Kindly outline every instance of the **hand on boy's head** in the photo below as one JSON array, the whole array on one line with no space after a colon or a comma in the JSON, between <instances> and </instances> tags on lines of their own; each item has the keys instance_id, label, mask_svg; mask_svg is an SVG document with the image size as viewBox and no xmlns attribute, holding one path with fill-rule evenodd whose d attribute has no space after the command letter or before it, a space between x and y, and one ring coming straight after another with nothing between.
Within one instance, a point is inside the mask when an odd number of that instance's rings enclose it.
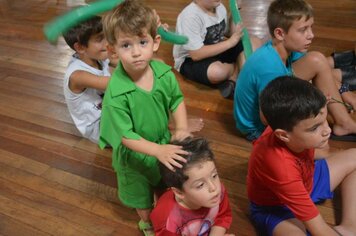
<instances>
[{"instance_id":1,"label":"hand on boy's head","mask_svg":"<svg viewBox=\"0 0 356 236\"><path fill-rule=\"evenodd\" d=\"M169 169L173 171L175 167L180 168L182 168L182 164L178 163L181 162L186 163L186 159L179 155L187 155L190 153L182 149L182 146L167 144L165 145L160 145L158 150L157 151L156 158Z\"/></svg>"}]
</instances>

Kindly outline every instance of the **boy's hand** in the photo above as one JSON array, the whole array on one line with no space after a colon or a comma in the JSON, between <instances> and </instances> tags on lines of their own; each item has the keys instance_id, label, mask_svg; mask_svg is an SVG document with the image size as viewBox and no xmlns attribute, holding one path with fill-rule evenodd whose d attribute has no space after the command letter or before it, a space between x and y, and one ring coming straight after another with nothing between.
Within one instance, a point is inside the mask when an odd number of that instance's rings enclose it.
<instances>
[{"instance_id":1,"label":"boy's hand","mask_svg":"<svg viewBox=\"0 0 356 236\"><path fill-rule=\"evenodd\" d=\"M167 30L168 32L169 25L166 23L162 24L160 20L160 18L155 9L153 9L154 14L157 20L156 19L157 24L157 28L158 27L162 26L166 32Z\"/></svg>"},{"instance_id":2,"label":"boy's hand","mask_svg":"<svg viewBox=\"0 0 356 236\"><path fill-rule=\"evenodd\" d=\"M231 31L231 35L229 39L227 39L231 41L232 48L233 47L240 41L240 40L243 34L243 25L241 24L233 24L232 27Z\"/></svg>"},{"instance_id":3,"label":"boy's hand","mask_svg":"<svg viewBox=\"0 0 356 236\"><path fill-rule=\"evenodd\" d=\"M176 161L184 162L185 164L186 160L186 159L180 156L180 154L186 155L190 153L189 152L182 150L181 146L167 144L165 145L159 145L159 147L157 150L156 158L169 169L173 171L174 171L175 167L182 168L182 165Z\"/></svg>"},{"instance_id":4,"label":"boy's hand","mask_svg":"<svg viewBox=\"0 0 356 236\"><path fill-rule=\"evenodd\" d=\"M192 137L192 135L188 130L184 130L180 129L181 130L176 130L172 136L171 138L171 142L175 140L181 141L182 140L183 140L188 137Z\"/></svg>"}]
</instances>

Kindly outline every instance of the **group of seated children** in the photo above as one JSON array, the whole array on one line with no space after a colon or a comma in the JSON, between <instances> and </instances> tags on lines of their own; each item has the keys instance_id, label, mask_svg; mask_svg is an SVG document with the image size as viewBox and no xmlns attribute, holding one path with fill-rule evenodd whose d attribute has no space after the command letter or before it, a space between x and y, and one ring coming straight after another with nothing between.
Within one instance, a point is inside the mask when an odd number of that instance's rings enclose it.
<instances>
[{"instance_id":1,"label":"group of seated children","mask_svg":"<svg viewBox=\"0 0 356 236\"><path fill-rule=\"evenodd\" d=\"M139 217L139 229L146 235L196 235L228 236L227 232L232 222L232 215L226 189L220 181L212 151L204 138L191 138L191 132L201 127L201 122L189 127L183 95L171 67L153 58L159 47L161 38L157 33L158 20L154 11L135 0L126 0L104 16L101 26L100 17L95 17L75 27L65 35L66 42L76 52L69 65L64 84L64 92L69 109L75 123L82 135L98 143L101 148L110 146L112 150L112 164L117 176L119 198L123 204L136 210ZM340 71L334 73L328 60L318 52L306 53L313 37L311 28L313 21L312 8L303 0L275 0L268 10L268 23L273 39L259 49L246 61L237 81L234 113L237 119L237 126L248 139L255 140L248 168L247 185L251 219L259 232L269 235L356 235L356 149L351 149L334 154L326 158L314 157L314 149L326 146L332 133L338 137L356 133L356 125L342 104L328 101L325 94L339 101L343 100L355 107L354 97L346 88L344 79L335 82L333 75L346 75ZM227 80L234 80L237 74L236 65L233 60L241 51L241 26L234 26L235 30L229 39L222 40L227 27L226 10L219 1L195 0L183 12L177 23L177 29L189 35L193 34L192 42L184 47L175 48L175 56L179 55L178 69L189 78L207 84L215 84ZM314 203L333 197L333 189L342 184L342 221L332 229L322 218ZM327 122L327 107L335 121L332 132ZM108 53L117 65L111 74L109 68ZM229 74L220 79L215 76L227 67ZM206 22L200 26L192 24L202 19ZM169 128L169 119L174 120L174 128ZM224 95L229 86L222 86ZM183 31L189 24L192 28ZM314 86L307 81L313 79Z\"/></svg>"},{"instance_id":2,"label":"group of seated children","mask_svg":"<svg viewBox=\"0 0 356 236\"><path fill-rule=\"evenodd\" d=\"M307 52L314 37L312 29L314 20L312 7L308 3L303 0L277 0L272 2L268 10L267 21L269 29L272 39L256 50L249 58L244 65L238 76L235 94L234 95L234 116L236 120L236 125L238 129L247 139L252 141L257 139L265 129L266 124L260 116L260 109L258 97L261 92L269 82L280 76L287 75L292 75L304 80L310 81L329 98L328 106L328 110L334 122L331 137L336 140L352 141L356 141L356 121L352 119L343 102L350 104L350 107L356 108L356 94L350 91L349 81L352 73L342 73L340 69L336 69L331 67L333 60L328 60L323 54L314 51ZM356 80L356 74L354 80Z\"/></svg>"}]
</instances>

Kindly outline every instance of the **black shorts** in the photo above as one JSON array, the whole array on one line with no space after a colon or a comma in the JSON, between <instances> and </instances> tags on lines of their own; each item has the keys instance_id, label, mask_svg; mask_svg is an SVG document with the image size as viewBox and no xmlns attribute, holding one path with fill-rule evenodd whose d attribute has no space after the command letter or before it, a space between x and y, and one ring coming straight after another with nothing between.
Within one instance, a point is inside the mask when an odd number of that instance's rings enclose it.
<instances>
[{"instance_id":1,"label":"black shorts","mask_svg":"<svg viewBox=\"0 0 356 236\"><path fill-rule=\"evenodd\" d=\"M212 85L208 78L207 74L208 68L211 64L217 61L221 61L223 63L235 64L238 56L243 50L242 41L240 40L238 44L234 47L229 49L226 51L213 57L208 58L198 61L193 61L190 57L186 58L182 64L180 69L180 73L188 79L200 83L211 86Z\"/></svg>"}]
</instances>

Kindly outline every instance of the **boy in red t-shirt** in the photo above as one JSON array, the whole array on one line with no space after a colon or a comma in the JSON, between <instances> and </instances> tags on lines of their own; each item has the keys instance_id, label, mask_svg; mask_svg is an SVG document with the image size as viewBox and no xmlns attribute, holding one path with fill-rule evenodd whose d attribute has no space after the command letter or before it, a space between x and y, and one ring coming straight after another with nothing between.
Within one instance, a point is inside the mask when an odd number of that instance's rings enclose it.
<instances>
[{"instance_id":1,"label":"boy in red t-shirt","mask_svg":"<svg viewBox=\"0 0 356 236\"><path fill-rule=\"evenodd\" d=\"M217 236L231 236L234 234L226 234L227 229L230 227L232 220L231 210L226 190L220 181L215 165L214 156L208 145L208 142L202 138L188 138L173 144L183 147L181 148L190 154L182 155L188 162L182 164L183 168L176 168L174 172L163 165L160 165L160 170L163 180L171 189L161 196L150 216L156 236L174 236L178 235L191 236L199 235L204 236L212 235Z\"/></svg>"},{"instance_id":2,"label":"boy in red t-shirt","mask_svg":"<svg viewBox=\"0 0 356 236\"><path fill-rule=\"evenodd\" d=\"M350 149L336 153L324 159L314 160L314 149L326 147L331 131L327 122L326 97L309 82L284 75L270 82L260 95L261 112L269 125L260 138L255 142L248 166L247 187L250 204L251 217L258 230L269 235L286 235L290 234L297 235L356 235L356 149ZM324 221L314 203L333 197L332 191L341 183L342 205L342 219L340 224L332 228Z\"/></svg>"}]
</instances>

